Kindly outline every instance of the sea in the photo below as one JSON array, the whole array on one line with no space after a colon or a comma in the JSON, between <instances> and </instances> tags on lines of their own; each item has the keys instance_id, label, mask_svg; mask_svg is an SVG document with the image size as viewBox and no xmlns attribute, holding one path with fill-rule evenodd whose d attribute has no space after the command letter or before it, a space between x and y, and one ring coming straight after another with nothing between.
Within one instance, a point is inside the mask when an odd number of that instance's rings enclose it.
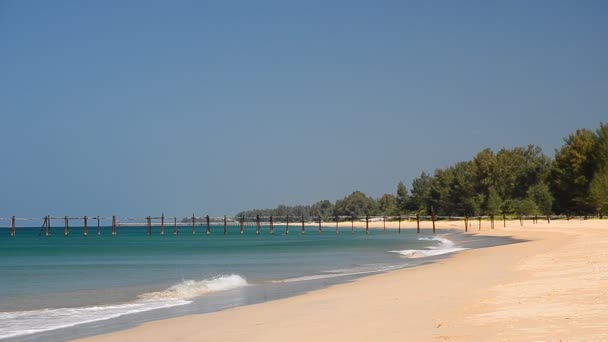
<instances>
[{"instance_id":1,"label":"sea","mask_svg":"<svg viewBox=\"0 0 608 342\"><path fill-rule=\"evenodd\" d=\"M508 238L466 235L452 230L439 229L435 235L425 229L419 234L413 228L398 230L370 229L368 235L363 228L340 228L337 234L334 228L326 228L320 233L310 226L303 235L297 227L287 234L281 226L275 226L275 233L270 235L268 226L263 226L259 235L249 226L242 235L237 227L229 227L227 235L223 235L223 226L213 226L209 235L202 231L192 234L191 230L182 228L176 236L170 228L162 236L156 226L151 236L141 227L120 227L116 236L111 236L109 227L103 227L99 236L93 228L84 236L82 227L71 227L68 237L59 229L48 237L37 228L18 228L16 236L12 238L8 229L0 228L0 341L64 341L128 328L149 321L191 314L210 312L292 296L353 280L364 276L428 263L469 248L479 248L516 242ZM407 292L407 284L402 284L398 288Z\"/></svg>"}]
</instances>

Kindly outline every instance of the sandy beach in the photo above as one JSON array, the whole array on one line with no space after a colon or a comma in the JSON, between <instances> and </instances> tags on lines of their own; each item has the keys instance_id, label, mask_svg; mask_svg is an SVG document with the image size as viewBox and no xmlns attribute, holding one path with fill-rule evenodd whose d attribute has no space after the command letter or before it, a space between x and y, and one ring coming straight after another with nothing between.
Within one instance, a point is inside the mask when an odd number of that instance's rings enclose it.
<instances>
[{"instance_id":1,"label":"sandy beach","mask_svg":"<svg viewBox=\"0 0 608 342\"><path fill-rule=\"evenodd\" d=\"M522 227L519 221L508 221L506 229L499 220L492 231L485 221L480 232L476 222L471 222L470 235L512 236L524 242L488 248L463 251L434 263L372 276L294 297L207 314L187 316L152 322L131 329L79 340L92 342L113 341L257 341L444 341L608 341L608 224L608 220L560 220L549 223L541 220L537 225L527 220ZM463 222L442 222L437 227L464 230ZM430 222L422 222L423 229L429 229ZM387 223L387 228L394 229L397 223ZM382 222L373 222L374 227L382 227ZM415 223L410 222L404 226L411 228Z\"/></svg>"}]
</instances>

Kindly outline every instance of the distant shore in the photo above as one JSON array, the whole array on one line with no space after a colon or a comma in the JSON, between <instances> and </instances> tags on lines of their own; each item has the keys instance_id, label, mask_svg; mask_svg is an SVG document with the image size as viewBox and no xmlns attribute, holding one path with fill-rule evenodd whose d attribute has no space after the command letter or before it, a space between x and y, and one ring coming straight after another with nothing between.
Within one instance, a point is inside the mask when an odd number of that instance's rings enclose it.
<instances>
[{"instance_id":1,"label":"distant shore","mask_svg":"<svg viewBox=\"0 0 608 342\"><path fill-rule=\"evenodd\" d=\"M477 222L471 222L470 235L511 236L526 242L460 252L455 256L425 265L372 276L294 297L206 314L187 316L152 322L131 329L79 340L92 342L115 341L270 341L403 340L422 341L455 340L470 341L589 340L608 341L608 330L604 327L608 319L608 220L560 220L549 223L540 220L538 225L526 220L521 227L519 221L508 221L505 229L500 220L492 231L485 220L479 233ZM464 229L463 221L440 221L438 228ZM397 228L398 222L386 222L387 229ZM372 222L369 227L382 228L384 222ZM431 222L421 222L421 229L430 229ZM340 226L350 226L350 222L342 222ZM411 221L403 226L412 227Z\"/></svg>"}]
</instances>

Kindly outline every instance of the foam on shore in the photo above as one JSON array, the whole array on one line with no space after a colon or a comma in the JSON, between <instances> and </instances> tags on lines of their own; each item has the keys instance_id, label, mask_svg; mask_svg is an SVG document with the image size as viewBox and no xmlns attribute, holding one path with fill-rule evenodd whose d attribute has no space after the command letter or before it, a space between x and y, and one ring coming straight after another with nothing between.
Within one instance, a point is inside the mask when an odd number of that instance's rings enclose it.
<instances>
[{"instance_id":1,"label":"foam on shore","mask_svg":"<svg viewBox=\"0 0 608 342\"><path fill-rule=\"evenodd\" d=\"M437 237L426 238L422 237L418 240L427 241L438 241L441 243L437 246L432 246L425 249L419 250L415 249L397 250L388 251L388 252L395 253L399 254L407 258L421 258L440 255L452 253L468 249L467 248L455 247L455 243L449 239L437 236Z\"/></svg>"},{"instance_id":2,"label":"foam on shore","mask_svg":"<svg viewBox=\"0 0 608 342\"><path fill-rule=\"evenodd\" d=\"M214 292L230 290L249 285L243 277L234 274L199 281L185 280L163 291L141 294L135 302L121 304L72 308L58 308L26 311L0 312L0 339L26 335L73 326L86 323L110 319L130 314L183 305L190 304L192 298Z\"/></svg>"}]
</instances>

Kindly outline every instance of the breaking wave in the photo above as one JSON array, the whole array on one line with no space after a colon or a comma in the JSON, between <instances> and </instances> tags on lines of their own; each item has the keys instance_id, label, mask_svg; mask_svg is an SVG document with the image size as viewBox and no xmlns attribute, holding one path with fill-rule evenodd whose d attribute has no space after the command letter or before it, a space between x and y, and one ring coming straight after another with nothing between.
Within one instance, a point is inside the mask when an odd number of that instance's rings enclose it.
<instances>
[{"instance_id":1,"label":"breaking wave","mask_svg":"<svg viewBox=\"0 0 608 342\"><path fill-rule=\"evenodd\" d=\"M419 240L426 241L438 241L441 243L437 246L432 246L425 249L419 250L413 249L399 250L395 250L389 251L387 252L396 253L408 258L421 258L440 255L466 250L468 248L455 247L455 243L448 239L441 237L432 237L430 238L419 238Z\"/></svg>"},{"instance_id":2,"label":"breaking wave","mask_svg":"<svg viewBox=\"0 0 608 342\"><path fill-rule=\"evenodd\" d=\"M81 324L110 319L125 315L158 309L190 304L192 298L214 292L224 291L243 287L248 285L246 279L238 275L233 274L199 281L185 280L163 291L141 294L136 301L130 303L74 308L58 308L26 311L0 312L0 339L25 335L74 326Z\"/></svg>"}]
</instances>

